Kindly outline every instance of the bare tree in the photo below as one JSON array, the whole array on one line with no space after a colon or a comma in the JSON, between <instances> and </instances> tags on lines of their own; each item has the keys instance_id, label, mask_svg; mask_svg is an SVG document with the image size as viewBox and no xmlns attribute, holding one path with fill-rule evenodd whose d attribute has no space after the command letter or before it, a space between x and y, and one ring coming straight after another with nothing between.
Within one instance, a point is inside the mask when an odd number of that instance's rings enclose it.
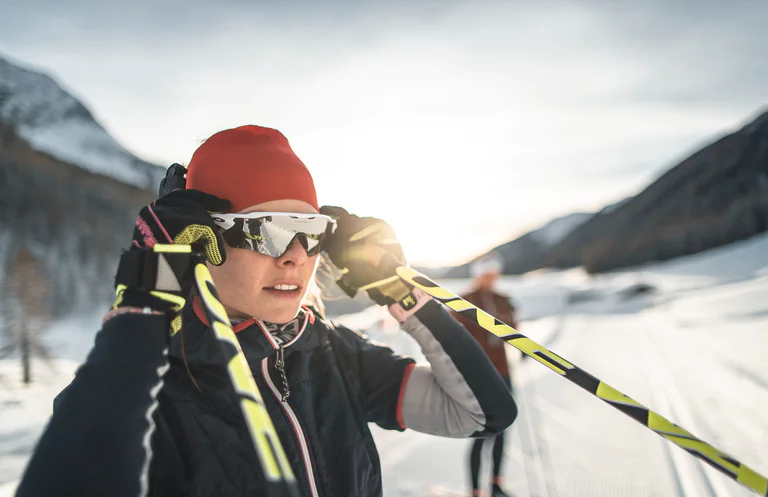
<instances>
[{"instance_id":1,"label":"bare tree","mask_svg":"<svg viewBox=\"0 0 768 497\"><path fill-rule=\"evenodd\" d=\"M2 286L2 313L4 317L3 338L4 345L0 350L0 357L19 353L21 360L23 382L28 385L32 380L32 358L37 357L47 362L50 360L50 354L42 339L41 334L49 319L48 302L49 284L41 263L27 249L22 249L17 254L10 266Z\"/></svg>"}]
</instances>

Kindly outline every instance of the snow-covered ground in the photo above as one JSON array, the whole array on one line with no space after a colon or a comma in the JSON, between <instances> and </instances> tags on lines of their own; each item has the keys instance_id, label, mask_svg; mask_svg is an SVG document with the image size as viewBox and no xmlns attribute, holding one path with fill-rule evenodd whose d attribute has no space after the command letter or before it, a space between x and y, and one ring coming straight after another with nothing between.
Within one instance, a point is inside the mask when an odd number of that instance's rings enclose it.
<instances>
[{"instance_id":1,"label":"snow-covered ground","mask_svg":"<svg viewBox=\"0 0 768 497\"><path fill-rule=\"evenodd\" d=\"M33 383L25 387L21 381L21 367L18 359L0 360L0 444L0 497L12 496L30 453L52 411L52 400L72 379L77 366L84 360L92 344L94 335L99 326L100 316L74 317L59 323L44 337L49 347L58 357L49 364L34 361L32 368Z\"/></svg>"},{"instance_id":2,"label":"snow-covered ground","mask_svg":"<svg viewBox=\"0 0 768 497\"><path fill-rule=\"evenodd\" d=\"M504 279L499 286L516 300L523 315L520 331L764 475L768 475L768 417L768 372L765 368L765 355L768 350L768 236L764 235L731 246L661 264L590 278L580 271L544 272ZM755 495L606 404L533 361L520 362L519 353L509 347L520 414L507 435L505 473L507 488L517 496L656 496L709 497ZM399 434L374 428L383 463L385 496L466 495L468 441L437 438L407 431ZM629 299L625 290L640 283L656 289ZM465 290L468 280L440 282L456 292ZM382 340L389 335L374 328L371 334ZM399 339L390 341L396 349L406 340ZM579 303L568 295L582 296Z\"/></svg>"},{"instance_id":3,"label":"snow-covered ground","mask_svg":"<svg viewBox=\"0 0 768 497\"><path fill-rule=\"evenodd\" d=\"M520 331L762 473L768 475L768 417L768 372L764 366L768 343L768 234L736 244L687 258L592 278L578 270L540 272L502 279L500 287L518 303L522 320ZM518 496L660 496L705 497L744 496L753 494L629 418L533 361L520 361L519 353L510 348L520 414L507 436L505 472L508 488ZM53 397L66 385L91 344L99 317L63 322L48 337L61 357L52 368L36 364L37 383L28 388L21 387L18 363L0 360L0 497L11 496L29 454L50 413ZM372 427L381 455L386 497L444 495L466 491L468 441L438 438L409 431L399 433ZM367 331L373 338L422 360L416 344L376 307L338 320ZM468 288L469 280L449 280L439 282L458 293ZM641 284L651 291L633 296L626 291Z\"/></svg>"}]
</instances>

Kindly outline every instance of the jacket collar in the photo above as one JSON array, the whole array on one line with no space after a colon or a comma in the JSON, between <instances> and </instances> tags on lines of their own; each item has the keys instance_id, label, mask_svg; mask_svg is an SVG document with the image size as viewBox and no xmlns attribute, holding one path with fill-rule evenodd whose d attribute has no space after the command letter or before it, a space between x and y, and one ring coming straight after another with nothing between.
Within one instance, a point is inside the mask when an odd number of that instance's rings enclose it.
<instances>
[{"instance_id":1,"label":"jacket collar","mask_svg":"<svg viewBox=\"0 0 768 497\"><path fill-rule=\"evenodd\" d=\"M184 360L190 365L211 365L222 366L221 347L214 333L210 328L199 297L194 297L191 304L186 305L182 312L182 329L171 338L169 355ZM233 328L251 368L254 369L263 358L273 355L280 345L269 330L268 325L258 320L252 318L234 325ZM323 325L317 322L315 313L310 307L304 307L299 315L299 328L295 337L282 345L287 356L292 351L309 350L318 347L320 343L318 331Z\"/></svg>"}]
</instances>

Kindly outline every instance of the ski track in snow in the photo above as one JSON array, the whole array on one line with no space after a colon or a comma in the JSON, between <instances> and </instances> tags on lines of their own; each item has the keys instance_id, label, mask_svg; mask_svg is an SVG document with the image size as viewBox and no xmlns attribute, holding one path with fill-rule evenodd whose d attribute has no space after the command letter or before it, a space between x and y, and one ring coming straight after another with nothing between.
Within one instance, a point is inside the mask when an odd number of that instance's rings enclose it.
<instances>
[{"instance_id":1,"label":"ski track in snow","mask_svg":"<svg viewBox=\"0 0 768 497\"><path fill-rule=\"evenodd\" d=\"M736 244L679 260L590 278L578 269L559 272L541 271L520 277L503 278L502 289L515 299L522 314L521 332L762 473L768 474L768 424L763 413L768 411L768 374L764 367L768 335L768 234ZM509 347L520 415L508 432L504 473L509 490L520 496L616 497L625 496L741 497L753 494L611 407L531 360L520 362L519 353ZM20 370L16 361L0 361L0 497L12 496L27 459L50 414L53 398L69 381L91 345L99 316L64 320L46 336L60 352L53 369L35 364L39 381L27 389L19 384ZM381 456L385 497L439 495L466 491L469 441L434 437L414 432L387 431L371 425ZM414 340L399 330L387 314L371 308L359 314L339 317L339 321L367 332L374 339L423 361ZM654 286L658 292L624 301L618 292L640 282ZM594 291L593 300L568 305L571 291ZM453 291L461 292L469 288L467 279L440 282ZM483 478L488 478L488 443Z\"/></svg>"}]
</instances>

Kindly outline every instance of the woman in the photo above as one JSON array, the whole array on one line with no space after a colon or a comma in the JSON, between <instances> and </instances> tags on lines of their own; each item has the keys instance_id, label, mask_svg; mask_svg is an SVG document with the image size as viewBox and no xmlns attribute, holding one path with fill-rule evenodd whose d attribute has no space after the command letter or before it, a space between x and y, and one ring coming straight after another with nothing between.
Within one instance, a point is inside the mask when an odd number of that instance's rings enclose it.
<instances>
[{"instance_id":1,"label":"woman","mask_svg":"<svg viewBox=\"0 0 768 497\"><path fill-rule=\"evenodd\" d=\"M376 496L382 494L379 458L367 422L392 430L410 429L447 437L484 437L502 431L514 421L517 408L505 385L471 335L433 299L401 282L384 262L391 256L403 261L401 249L388 225L376 219L353 216L339 208L318 206L313 179L281 133L268 128L245 126L216 133L199 147L188 165L186 189L173 192L140 211L131 249L123 253L116 277L117 301L106 317L90 354L73 381L54 402L54 414L35 451L18 490L19 497L44 495L259 496L264 485L253 469L259 464L215 339L193 289L194 256L158 252L166 244L193 244L204 252L220 298L232 320L239 341L304 496ZM419 365L358 333L326 321L305 299L314 279L321 250L346 274L339 284L349 293L363 286L377 303L385 305L420 345L430 364Z\"/></svg>"}]
</instances>

